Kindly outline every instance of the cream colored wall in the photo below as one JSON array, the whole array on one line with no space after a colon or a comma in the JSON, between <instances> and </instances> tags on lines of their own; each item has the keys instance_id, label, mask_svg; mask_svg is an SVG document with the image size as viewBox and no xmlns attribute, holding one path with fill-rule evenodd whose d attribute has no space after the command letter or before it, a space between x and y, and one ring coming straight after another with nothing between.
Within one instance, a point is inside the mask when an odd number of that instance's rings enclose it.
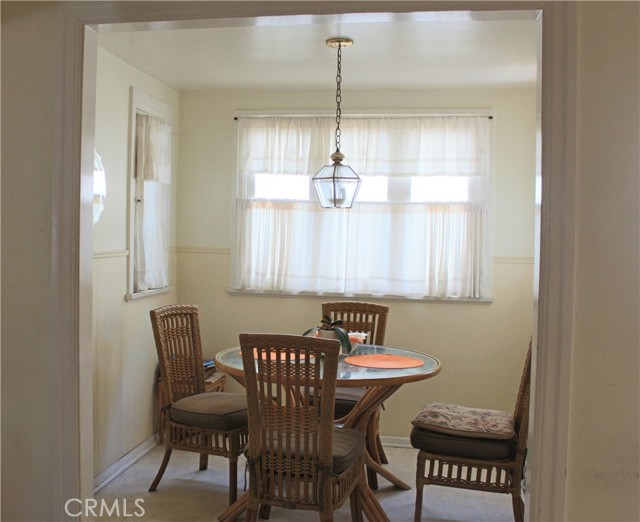
<instances>
[{"instance_id":1,"label":"cream colored wall","mask_svg":"<svg viewBox=\"0 0 640 522\"><path fill-rule=\"evenodd\" d=\"M576 209L576 249L574 346L572 359L571 402L566 508L566 521L640 521L640 397L639 376L640 362L639 307L640 167L640 80L640 11L638 2L617 3L614 10L610 3L586 3L580 4L578 22L578 151Z\"/></svg>"},{"instance_id":2,"label":"cream colored wall","mask_svg":"<svg viewBox=\"0 0 640 522\"><path fill-rule=\"evenodd\" d=\"M51 265L52 258L51 229L52 200L51 196L54 107L49 97L54 85L51 56L42 50L42 43L53 40L54 28L51 22L56 12L51 5L42 5L37 10L24 3L2 4L2 337L2 456L2 520L22 520L23 506L27 505L30 520L46 520L54 508L51 480L58 467L50 455L60 432L51 428L53 417L51 394L52 368L57 368L54 351L49 349L55 330L50 309L55 281ZM28 76L18 73L28 69Z\"/></svg>"},{"instance_id":3,"label":"cream colored wall","mask_svg":"<svg viewBox=\"0 0 640 522\"><path fill-rule=\"evenodd\" d=\"M178 197L178 244L184 246L227 248L232 245L232 231L229 221L233 215L233 181L236 125L233 119L236 110L300 110L311 109L329 111L335 102L335 93L331 91L263 91L233 90L182 94L181 102L180 145L180 185ZM533 237L535 142L535 89L523 89L495 90L391 91L345 91L343 98L343 112L377 109L397 110L426 109L490 109L494 114L495 143L497 147L494 186L494 255L502 257L533 257Z\"/></svg>"},{"instance_id":4,"label":"cream colored wall","mask_svg":"<svg viewBox=\"0 0 640 522\"><path fill-rule=\"evenodd\" d=\"M434 379L405 386L387 401L387 409L382 417L381 431L384 436L408 437L411 419L424 403L432 401L452 401L477 406L512 409L531 330L531 290L532 264L527 261L506 260L494 262L494 282L495 302L490 305L425 303L404 301L376 301L391 306L386 341L390 345L425 352L438 357L443 364L443 371ZM311 298L231 296L226 293L229 262L229 254L227 250L183 248L179 254L179 301L199 304L204 352L212 356L221 349L238 345L238 333L246 332L300 333L319 322L321 303L328 299L320 297ZM241 390L236 384L231 390Z\"/></svg>"},{"instance_id":5,"label":"cream colored wall","mask_svg":"<svg viewBox=\"0 0 640 522\"><path fill-rule=\"evenodd\" d=\"M130 87L135 87L172 107L174 142L174 172L177 176L177 129L179 118L179 94L99 48L96 102L96 119L95 142L106 170L107 192L104 211L94 228L93 287L94 381L94 472L96 476L154 434L156 416L154 396L157 359L148 313L149 309L175 302L177 291L127 302L123 299L127 291L128 261L128 190L129 186L128 155L130 115L129 111ZM171 269L170 284L175 285L175 252L172 248L170 257ZM175 227L171 226L170 245L175 245ZM175 189L172 196L172 216L175 216Z\"/></svg>"},{"instance_id":6,"label":"cream colored wall","mask_svg":"<svg viewBox=\"0 0 640 522\"><path fill-rule=\"evenodd\" d=\"M513 407L521 368L532 329L532 299L535 133L535 92L532 88L507 90L441 91L425 92L345 91L342 106L351 110L382 109L491 109L495 115L496 166L494 185L494 301L491 305L414 302L398 300L384 301L391 307L386 340L388 344L430 353L442 360L443 372L433 380L406 386L388 401L381 427L383 436L408 437L411 419L426 401L456 401L471 405L509 409ZM238 334L247 331L300 333L319 322L320 305L326 298L231 296L227 294L232 240L233 188L235 123L233 119L235 110L326 109L332 106L334 93L326 91L234 91L184 93L182 97L180 135L180 174L178 202L178 284L180 301L197 303L200 307L204 349L210 356L226 347L237 345Z\"/></svg>"}]
</instances>

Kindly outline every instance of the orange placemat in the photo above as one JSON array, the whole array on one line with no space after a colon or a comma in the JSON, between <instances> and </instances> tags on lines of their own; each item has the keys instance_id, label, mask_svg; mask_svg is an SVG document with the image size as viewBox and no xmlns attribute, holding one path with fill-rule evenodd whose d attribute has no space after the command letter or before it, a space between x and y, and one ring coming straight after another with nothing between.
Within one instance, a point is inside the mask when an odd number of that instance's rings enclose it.
<instances>
[{"instance_id":1,"label":"orange placemat","mask_svg":"<svg viewBox=\"0 0 640 522\"><path fill-rule=\"evenodd\" d=\"M345 362L353 365L372 368L382 368L386 369L403 368L409 368L422 366L424 362L414 357L389 354L368 354L364 355L356 355L345 358Z\"/></svg>"},{"instance_id":2,"label":"orange placemat","mask_svg":"<svg viewBox=\"0 0 640 522\"><path fill-rule=\"evenodd\" d=\"M270 360L277 360L276 353L274 352L269 352L270 356ZM284 352L280 352L280 360L286 360L286 353ZM259 358L258 357L258 352L256 348L254 348L253 353L255 359ZM307 356L304 354L300 354L299 357L300 360L304 360ZM296 355L294 354L290 354L290 358L291 360L295 360L296 359ZM265 360L264 357L263 360Z\"/></svg>"}]
</instances>

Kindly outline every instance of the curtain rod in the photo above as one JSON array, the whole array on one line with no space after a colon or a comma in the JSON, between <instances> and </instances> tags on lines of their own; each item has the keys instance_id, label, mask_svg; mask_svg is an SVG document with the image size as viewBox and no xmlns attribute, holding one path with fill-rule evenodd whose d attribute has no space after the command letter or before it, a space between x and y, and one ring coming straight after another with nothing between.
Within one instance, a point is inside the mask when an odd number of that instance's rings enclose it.
<instances>
[{"instance_id":1,"label":"curtain rod","mask_svg":"<svg viewBox=\"0 0 640 522\"><path fill-rule=\"evenodd\" d=\"M377 113L365 114L367 113L355 114L344 114L341 116L345 118L354 117L378 117L399 118L433 116L447 116L454 117L483 116L489 119L494 119L493 115L466 113L423 113L401 114L381 114ZM257 118L280 117L302 118L315 117L323 117L332 118L331 114L312 115L310 114L280 114L264 114L262 115L256 114L254 115L234 116L232 120L236 121L240 118Z\"/></svg>"}]
</instances>

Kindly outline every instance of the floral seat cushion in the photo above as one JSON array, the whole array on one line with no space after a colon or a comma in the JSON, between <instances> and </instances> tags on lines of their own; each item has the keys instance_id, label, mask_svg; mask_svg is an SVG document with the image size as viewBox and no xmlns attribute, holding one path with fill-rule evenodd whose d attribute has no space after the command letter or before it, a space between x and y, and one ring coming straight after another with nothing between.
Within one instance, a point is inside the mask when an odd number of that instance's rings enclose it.
<instances>
[{"instance_id":1,"label":"floral seat cushion","mask_svg":"<svg viewBox=\"0 0 640 522\"><path fill-rule=\"evenodd\" d=\"M425 405L411 423L417 428L449 435L476 438L504 440L512 439L515 435L513 415L504 411L496 410L472 408L451 404L439 403L433 403Z\"/></svg>"}]
</instances>

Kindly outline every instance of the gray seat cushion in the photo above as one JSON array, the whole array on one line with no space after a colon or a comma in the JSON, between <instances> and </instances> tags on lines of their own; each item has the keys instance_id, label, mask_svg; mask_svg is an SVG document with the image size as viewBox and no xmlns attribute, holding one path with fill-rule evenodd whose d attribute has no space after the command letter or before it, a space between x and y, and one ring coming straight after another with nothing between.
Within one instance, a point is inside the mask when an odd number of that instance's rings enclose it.
<instances>
[{"instance_id":1,"label":"gray seat cushion","mask_svg":"<svg viewBox=\"0 0 640 522\"><path fill-rule=\"evenodd\" d=\"M332 468L334 472L338 474L344 471L354 463L357 458L363 454L366 444L364 434L359 431L352 429L345 429L335 428L333 431L333 442L332 446L333 460L333 464Z\"/></svg>"},{"instance_id":2,"label":"gray seat cushion","mask_svg":"<svg viewBox=\"0 0 640 522\"><path fill-rule=\"evenodd\" d=\"M367 389L368 388L356 387L336 387L335 397L334 416L337 419L345 416L351 411L359 399L363 396ZM312 389L311 400L313 404L314 397Z\"/></svg>"},{"instance_id":3,"label":"gray seat cushion","mask_svg":"<svg viewBox=\"0 0 640 522\"><path fill-rule=\"evenodd\" d=\"M364 451L366 446L364 434L357 430L353 429L333 428L332 451L332 469L334 473L339 474L349 468ZM286 452L288 447L293 448L297 447L295 443L287 444L287 436L283 435L280 443L276 442L278 438L274 438L273 451L277 452L281 450Z\"/></svg>"},{"instance_id":4,"label":"gray seat cushion","mask_svg":"<svg viewBox=\"0 0 640 522\"><path fill-rule=\"evenodd\" d=\"M173 403L170 408L170 417L174 422L202 428L218 430L230 430L247 425L247 403L245 394L222 392L209 392L186 397Z\"/></svg>"},{"instance_id":5,"label":"gray seat cushion","mask_svg":"<svg viewBox=\"0 0 640 522\"><path fill-rule=\"evenodd\" d=\"M351 411L359 399L363 396L366 391L366 388L352 387L336 387L335 404L335 417L338 418L343 417Z\"/></svg>"},{"instance_id":6,"label":"gray seat cushion","mask_svg":"<svg viewBox=\"0 0 640 522\"><path fill-rule=\"evenodd\" d=\"M513 458L514 452L513 442L510 440L490 439L456 436L418 428L414 426L411 433L410 439L413 447L431 453L455 457L469 458L481 460L505 460Z\"/></svg>"}]
</instances>

